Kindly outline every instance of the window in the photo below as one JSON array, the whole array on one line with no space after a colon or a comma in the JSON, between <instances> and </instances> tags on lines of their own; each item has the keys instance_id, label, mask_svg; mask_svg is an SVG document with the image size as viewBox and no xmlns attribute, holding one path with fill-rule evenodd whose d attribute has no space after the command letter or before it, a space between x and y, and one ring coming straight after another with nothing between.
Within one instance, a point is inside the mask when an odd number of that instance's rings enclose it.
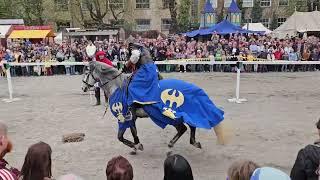
<instances>
[{"instance_id":1,"label":"window","mask_svg":"<svg viewBox=\"0 0 320 180\"><path fill-rule=\"evenodd\" d=\"M260 0L260 6L263 7L270 7L271 5L271 0Z\"/></svg>"},{"instance_id":2,"label":"window","mask_svg":"<svg viewBox=\"0 0 320 180\"><path fill-rule=\"evenodd\" d=\"M116 25L123 26L125 22L124 19L118 19L118 21L117 21L114 19L110 19L109 21L112 25Z\"/></svg>"},{"instance_id":3,"label":"window","mask_svg":"<svg viewBox=\"0 0 320 180\"><path fill-rule=\"evenodd\" d=\"M242 7L253 7L253 0L243 0L242 3Z\"/></svg>"},{"instance_id":4,"label":"window","mask_svg":"<svg viewBox=\"0 0 320 180\"><path fill-rule=\"evenodd\" d=\"M162 0L162 4L164 9L168 9L169 7L169 1L171 0Z\"/></svg>"},{"instance_id":5,"label":"window","mask_svg":"<svg viewBox=\"0 0 320 180\"><path fill-rule=\"evenodd\" d=\"M278 18L278 26L282 25L286 20L286 18Z\"/></svg>"},{"instance_id":6,"label":"window","mask_svg":"<svg viewBox=\"0 0 320 180\"><path fill-rule=\"evenodd\" d=\"M139 9L143 9L150 8L150 0L136 0L136 8Z\"/></svg>"},{"instance_id":7,"label":"window","mask_svg":"<svg viewBox=\"0 0 320 180\"><path fill-rule=\"evenodd\" d=\"M162 19L161 30L164 31L168 31L170 28L171 24L171 20L169 19Z\"/></svg>"},{"instance_id":8,"label":"window","mask_svg":"<svg viewBox=\"0 0 320 180\"><path fill-rule=\"evenodd\" d=\"M114 9L123 9L124 7L124 0L109 0L109 7L110 7Z\"/></svg>"},{"instance_id":9,"label":"window","mask_svg":"<svg viewBox=\"0 0 320 180\"><path fill-rule=\"evenodd\" d=\"M269 19L261 19L261 21L260 21L265 27L269 28Z\"/></svg>"},{"instance_id":10,"label":"window","mask_svg":"<svg viewBox=\"0 0 320 180\"><path fill-rule=\"evenodd\" d=\"M216 9L218 5L217 6L217 1L219 0L210 0L211 3L214 9Z\"/></svg>"},{"instance_id":11,"label":"window","mask_svg":"<svg viewBox=\"0 0 320 180\"><path fill-rule=\"evenodd\" d=\"M224 7L229 7L232 1L233 0L224 0Z\"/></svg>"},{"instance_id":12,"label":"window","mask_svg":"<svg viewBox=\"0 0 320 180\"><path fill-rule=\"evenodd\" d=\"M307 6L308 2L307 4L307 0L296 0L296 7Z\"/></svg>"},{"instance_id":13,"label":"window","mask_svg":"<svg viewBox=\"0 0 320 180\"><path fill-rule=\"evenodd\" d=\"M279 0L279 6L288 6L289 4L289 0Z\"/></svg>"},{"instance_id":14,"label":"window","mask_svg":"<svg viewBox=\"0 0 320 180\"><path fill-rule=\"evenodd\" d=\"M86 1L88 0L81 0L80 4L82 12L83 11L88 11L87 1L86 3Z\"/></svg>"},{"instance_id":15,"label":"window","mask_svg":"<svg viewBox=\"0 0 320 180\"><path fill-rule=\"evenodd\" d=\"M68 11L68 0L55 0L55 9L59 11Z\"/></svg>"},{"instance_id":16,"label":"window","mask_svg":"<svg viewBox=\"0 0 320 180\"><path fill-rule=\"evenodd\" d=\"M136 22L137 25L136 28L137 31L145 31L150 30L150 19L137 19Z\"/></svg>"}]
</instances>

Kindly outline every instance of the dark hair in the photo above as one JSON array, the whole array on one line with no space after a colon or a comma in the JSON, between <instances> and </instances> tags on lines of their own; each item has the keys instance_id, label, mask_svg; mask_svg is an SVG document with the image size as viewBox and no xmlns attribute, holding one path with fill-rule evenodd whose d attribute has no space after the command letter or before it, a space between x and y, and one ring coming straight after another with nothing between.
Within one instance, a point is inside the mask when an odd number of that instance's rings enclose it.
<instances>
[{"instance_id":1,"label":"dark hair","mask_svg":"<svg viewBox=\"0 0 320 180\"><path fill-rule=\"evenodd\" d=\"M191 167L187 160L182 156L180 155L175 154L175 155L168 156L164 163L164 180L193 180L193 175Z\"/></svg>"},{"instance_id":2,"label":"dark hair","mask_svg":"<svg viewBox=\"0 0 320 180\"><path fill-rule=\"evenodd\" d=\"M121 156L117 156L119 157L115 157L110 160L107 165L106 172L107 180L132 180L133 178L133 169L131 165L127 159Z\"/></svg>"},{"instance_id":3,"label":"dark hair","mask_svg":"<svg viewBox=\"0 0 320 180\"><path fill-rule=\"evenodd\" d=\"M29 148L27 154L26 154L24 163L21 172L21 174L23 178L22 180L42 180L46 177L51 178L52 175L51 170L51 157L52 151L49 145L43 142L39 142L39 143L34 144L30 147Z\"/></svg>"},{"instance_id":4,"label":"dark hair","mask_svg":"<svg viewBox=\"0 0 320 180\"><path fill-rule=\"evenodd\" d=\"M316 124L317 129L320 129L320 117L318 121Z\"/></svg>"}]
</instances>

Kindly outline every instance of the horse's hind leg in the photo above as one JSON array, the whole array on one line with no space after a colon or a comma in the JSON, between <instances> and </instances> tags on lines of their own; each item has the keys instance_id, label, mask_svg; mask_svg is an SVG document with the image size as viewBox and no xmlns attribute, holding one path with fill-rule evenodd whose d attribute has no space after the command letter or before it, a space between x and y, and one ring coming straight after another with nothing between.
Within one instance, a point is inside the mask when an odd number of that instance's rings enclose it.
<instances>
[{"instance_id":1,"label":"horse's hind leg","mask_svg":"<svg viewBox=\"0 0 320 180\"><path fill-rule=\"evenodd\" d=\"M196 148L200 148L201 150L202 147L200 142L196 142L195 133L196 135L196 128L192 126L189 125L191 131L190 136L190 144L196 147Z\"/></svg>"},{"instance_id":2,"label":"horse's hind leg","mask_svg":"<svg viewBox=\"0 0 320 180\"><path fill-rule=\"evenodd\" d=\"M174 146L174 145L185 132L186 132L187 128L183 123L173 126L177 129L177 133L169 143L168 146L170 148Z\"/></svg>"}]
</instances>

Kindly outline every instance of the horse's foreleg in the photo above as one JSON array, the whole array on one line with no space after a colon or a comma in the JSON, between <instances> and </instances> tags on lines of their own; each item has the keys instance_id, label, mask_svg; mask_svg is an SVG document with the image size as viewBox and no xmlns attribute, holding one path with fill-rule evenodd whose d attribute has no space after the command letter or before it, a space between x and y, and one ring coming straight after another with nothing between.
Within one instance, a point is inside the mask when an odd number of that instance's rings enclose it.
<instances>
[{"instance_id":1,"label":"horse's foreleg","mask_svg":"<svg viewBox=\"0 0 320 180\"><path fill-rule=\"evenodd\" d=\"M135 148L142 151L144 150L143 146L140 142L139 137L137 135L137 130L135 125L132 127L130 127L131 132L134 140Z\"/></svg>"},{"instance_id":2,"label":"horse's foreleg","mask_svg":"<svg viewBox=\"0 0 320 180\"><path fill-rule=\"evenodd\" d=\"M189 125L191 131L190 136L190 144L196 147L196 148L200 148L201 150L202 147L200 142L196 142L195 133L196 135L196 128L192 126Z\"/></svg>"},{"instance_id":3,"label":"horse's foreleg","mask_svg":"<svg viewBox=\"0 0 320 180\"><path fill-rule=\"evenodd\" d=\"M131 141L124 138L123 136L125 132L125 130L119 130L118 133L118 140L124 144L131 148L135 148L135 143L131 142Z\"/></svg>"},{"instance_id":4,"label":"horse's foreleg","mask_svg":"<svg viewBox=\"0 0 320 180\"><path fill-rule=\"evenodd\" d=\"M168 145L169 148L173 147L174 145L185 132L186 132L187 128L183 123L173 126L177 129L177 133L173 138Z\"/></svg>"}]
</instances>

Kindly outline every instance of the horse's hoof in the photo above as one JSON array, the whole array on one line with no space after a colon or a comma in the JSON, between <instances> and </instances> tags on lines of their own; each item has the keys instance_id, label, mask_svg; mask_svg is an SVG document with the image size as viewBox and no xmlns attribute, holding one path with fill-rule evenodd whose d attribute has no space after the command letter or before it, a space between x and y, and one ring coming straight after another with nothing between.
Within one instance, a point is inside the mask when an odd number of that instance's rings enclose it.
<instances>
[{"instance_id":1,"label":"horse's hoof","mask_svg":"<svg viewBox=\"0 0 320 180\"><path fill-rule=\"evenodd\" d=\"M135 148L134 147L133 151L130 152L130 155L136 155L137 153L137 149Z\"/></svg>"},{"instance_id":2,"label":"horse's hoof","mask_svg":"<svg viewBox=\"0 0 320 180\"><path fill-rule=\"evenodd\" d=\"M137 149L141 151L145 150L144 149L143 145L140 143L135 146L136 148Z\"/></svg>"},{"instance_id":3,"label":"horse's hoof","mask_svg":"<svg viewBox=\"0 0 320 180\"><path fill-rule=\"evenodd\" d=\"M200 142L196 142L192 144L193 146L197 148L202 149L202 146Z\"/></svg>"},{"instance_id":4,"label":"horse's hoof","mask_svg":"<svg viewBox=\"0 0 320 180\"><path fill-rule=\"evenodd\" d=\"M169 143L168 146L170 148L171 148L175 145L173 143Z\"/></svg>"}]
</instances>

